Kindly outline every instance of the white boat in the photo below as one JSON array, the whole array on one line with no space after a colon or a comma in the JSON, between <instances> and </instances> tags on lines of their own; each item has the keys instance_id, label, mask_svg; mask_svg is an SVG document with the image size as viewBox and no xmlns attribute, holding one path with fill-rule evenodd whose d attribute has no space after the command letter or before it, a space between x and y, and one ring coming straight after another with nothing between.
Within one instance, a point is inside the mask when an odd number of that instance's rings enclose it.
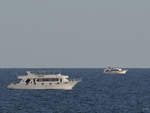
<instances>
[{"instance_id":1,"label":"white boat","mask_svg":"<svg viewBox=\"0 0 150 113\"><path fill-rule=\"evenodd\" d=\"M108 67L104 69L104 73L109 74L126 74L128 70L124 70L118 67Z\"/></svg>"},{"instance_id":2,"label":"white boat","mask_svg":"<svg viewBox=\"0 0 150 113\"><path fill-rule=\"evenodd\" d=\"M49 75L37 75L33 73L29 72L28 71L26 76L18 76L18 79L22 79L21 80L20 82L15 84L13 83L9 85L8 86L9 89L59 89L70 90L79 82L81 81L79 80L70 80L68 79L69 77L65 75L58 74L52 75L53 74Z\"/></svg>"}]
</instances>

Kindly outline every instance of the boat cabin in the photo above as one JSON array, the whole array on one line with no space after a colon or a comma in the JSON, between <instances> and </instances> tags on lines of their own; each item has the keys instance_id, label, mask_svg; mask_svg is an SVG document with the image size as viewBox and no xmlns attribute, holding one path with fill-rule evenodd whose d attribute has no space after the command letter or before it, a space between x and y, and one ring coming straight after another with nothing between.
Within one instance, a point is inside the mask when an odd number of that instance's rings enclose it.
<instances>
[{"instance_id":1,"label":"boat cabin","mask_svg":"<svg viewBox=\"0 0 150 113\"><path fill-rule=\"evenodd\" d=\"M62 74L52 75L45 75L43 76L39 75L39 76L32 73L29 73L29 71L27 76L18 76L18 78L22 80L19 82L27 85L33 84L36 85L41 84L42 85L47 84L48 85L55 84L64 83L70 81L66 78L68 78L68 76L60 75Z\"/></svg>"}]
</instances>

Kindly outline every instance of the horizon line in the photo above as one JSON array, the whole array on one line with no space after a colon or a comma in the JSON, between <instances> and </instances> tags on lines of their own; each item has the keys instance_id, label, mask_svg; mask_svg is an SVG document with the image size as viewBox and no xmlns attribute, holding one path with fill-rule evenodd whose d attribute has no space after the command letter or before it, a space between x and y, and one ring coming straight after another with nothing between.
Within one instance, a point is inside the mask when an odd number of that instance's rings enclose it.
<instances>
[{"instance_id":1,"label":"horizon line","mask_svg":"<svg viewBox=\"0 0 150 113\"><path fill-rule=\"evenodd\" d=\"M31 67L0 67L0 69L100 69L108 67L107 66L105 67L41 67L43 66L39 67L33 67L35 66ZM150 69L150 67L144 67L140 66L142 67L138 67L134 66L136 67L120 67L122 68L131 68L129 69L134 68L140 69L138 68L146 69ZM119 67L121 66L117 66Z\"/></svg>"}]
</instances>

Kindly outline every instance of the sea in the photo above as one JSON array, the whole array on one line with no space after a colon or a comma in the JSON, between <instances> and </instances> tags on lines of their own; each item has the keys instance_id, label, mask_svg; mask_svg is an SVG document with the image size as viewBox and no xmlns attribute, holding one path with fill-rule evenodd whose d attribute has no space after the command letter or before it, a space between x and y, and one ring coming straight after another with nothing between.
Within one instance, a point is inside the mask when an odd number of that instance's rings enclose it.
<instances>
[{"instance_id":1,"label":"sea","mask_svg":"<svg viewBox=\"0 0 150 113\"><path fill-rule=\"evenodd\" d=\"M22 69L12 68L1 68L0 71L0 113L150 113L150 69L139 69L129 68L127 74L123 75L115 74L104 74L102 68L77 68L71 68L67 69L67 68L58 69L50 68L42 69L20 68ZM34 72L38 74L56 74L60 73L63 74L68 75L70 79L82 79L72 90L12 90L7 88L8 84L18 82L17 76L24 75L26 74L26 71L30 71Z\"/></svg>"}]
</instances>

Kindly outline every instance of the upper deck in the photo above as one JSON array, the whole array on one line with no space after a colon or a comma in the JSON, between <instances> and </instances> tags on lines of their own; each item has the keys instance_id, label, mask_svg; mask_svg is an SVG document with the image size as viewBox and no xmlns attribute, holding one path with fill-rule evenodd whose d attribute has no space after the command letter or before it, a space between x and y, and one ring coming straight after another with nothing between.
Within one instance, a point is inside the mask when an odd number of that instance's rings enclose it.
<instances>
[{"instance_id":1,"label":"upper deck","mask_svg":"<svg viewBox=\"0 0 150 113\"><path fill-rule=\"evenodd\" d=\"M31 78L29 79L38 78L70 78L68 76L60 74L56 74L42 75L37 75L28 71L26 76L18 76L18 79L26 79Z\"/></svg>"}]
</instances>

